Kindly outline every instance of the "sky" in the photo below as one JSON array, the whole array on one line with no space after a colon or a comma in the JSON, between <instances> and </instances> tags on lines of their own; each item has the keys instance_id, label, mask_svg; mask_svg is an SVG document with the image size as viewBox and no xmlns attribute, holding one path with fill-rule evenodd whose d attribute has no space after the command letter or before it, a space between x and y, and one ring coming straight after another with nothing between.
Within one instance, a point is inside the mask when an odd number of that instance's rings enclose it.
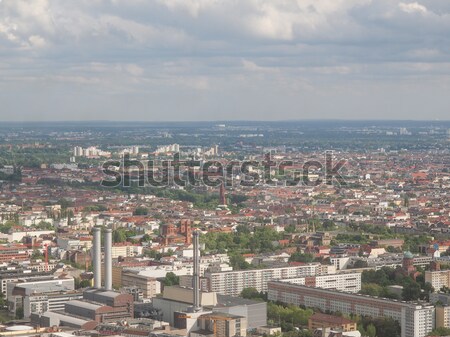
<instances>
[{"instance_id":1,"label":"sky","mask_svg":"<svg viewBox=\"0 0 450 337\"><path fill-rule=\"evenodd\" d=\"M128 120L147 121L351 119L450 120L450 0L399 1L393 0L0 0L0 121Z\"/></svg>"}]
</instances>

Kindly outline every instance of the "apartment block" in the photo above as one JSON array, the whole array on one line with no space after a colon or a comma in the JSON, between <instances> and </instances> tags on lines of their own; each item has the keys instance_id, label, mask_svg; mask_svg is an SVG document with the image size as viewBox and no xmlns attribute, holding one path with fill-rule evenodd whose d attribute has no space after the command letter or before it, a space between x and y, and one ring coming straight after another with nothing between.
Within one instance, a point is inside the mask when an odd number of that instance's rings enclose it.
<instances>
[{"instance_id":1,"label":"apartment block","mask_svg":"<svg viewBox=\"0 0 450 337\"><path fill-rule=\"evenodd\" d=\"M441 271L426 271L425 274L425 282L429 282L433 287L435 291L439 291L442 287L449 287L450 285L450 270L445 270Z\"/></svg>"},{"instance_id":2,"label":"apartment block","mask_svg":"<svg viewBox=\"0 0 450 337\"><path fill-rule=\"evenodd\" d=\"M312 276L289 279L281 279L280 281L294 284L305 285L312 287L316 287L325 289L336 290L353 293L358 293L361 289L361 273L356 272L354 273L332 274L326 275Z\"/></svg>"},{"instance_id":3,"label":"apartment block","mask_svg":"<svg viewBox=\"0 0 450 337\"><path fill-rule=\"evenodd\" d=\"M318 275L320 275L325 272L320 263L312 263L303 265L283 267L251 270L231 271L227 271L214 273L206 271L204 276L209 279L209 291L217 292L219 294L235 296L239 296L243 289L251 287L255 288L260 292L268 292L267 284L269 281L276 280L297 278Z\"/></svg>"},{"instance_id":4,"label":"apartment block","mask_svg":"<svg viewBox=\"0 0 450 337\"><path fill-rule=\"evenodd\" d=\"M323 311L336 312L338 311L345 314L354 314L370 316L375 318L382 317L389 317L399 322L401 329L401 337L424 337L435 328L435 307L429 304L409 302L379 298L366 295L354 294L332 290L310 287L303 285L298 285L277 281L272 281L268 283L268 299L274 301L279 301L288 304L300 305L312 308L318 308Z\"/></svg>"},{"instance_id":5,"label":"apartment block","mask_svg":"<svg viewBox=\"0 0 450 337\"><path fill-rule=\"evenodd\" d=\"M442 327L446 328L450 328L450 306L436 306L436 328Z\"/></svg>"}]
</instances>

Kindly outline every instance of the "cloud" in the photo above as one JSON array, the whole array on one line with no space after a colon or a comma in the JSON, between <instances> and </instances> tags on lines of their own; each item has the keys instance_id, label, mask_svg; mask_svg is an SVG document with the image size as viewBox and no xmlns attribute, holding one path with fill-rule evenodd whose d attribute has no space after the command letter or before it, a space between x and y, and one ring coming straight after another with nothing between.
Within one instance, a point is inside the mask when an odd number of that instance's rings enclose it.
<instances>
[{"instance_id":1,"label":"cloud","mask_svg":"<svg viewBox=\"0 0 450 337\"><path fill-rule=\"evenodd\" d=\"M417 2L394 0L225 0L84 0L72 1L50 0L1 0L0 5L0 50L3 56L0 71L0 84L5 96L15 97L19 94L32 97L37 91L39 81L50 87L52 81L58 84L58 92L65 92L66 101L73 91L87 96L89 89L99 97L105 95L103 103L111 101L109 95L123 92L146 104L162 107L164 98L176 102L178 96L183 102L182 108L193 113L188 103L192 95L206 95L196 99L195 108L213 111L221 104L231 110L241 109L231 101L242 104L242 114L249 113L244 111L259 108L265 110L278 105L292 112L287 103L297 104L296 97L303 97L306 101L328 94L327 90L339 90L350 99L354 88L380 86L378 92L395 89L394 82L409 87L408 79L423 79L422 83L448 83L450 72L447 62L450 52L450 2L446 0L421 0ZM99 99L88 96L93 107L101 106ZM337 114L345 114L343 102L340 109L336 103ZM317 104L317 111L325 111L325 104ZM259 105L251 101L259 98L266 103ZM10 102L19 111L19 103ZM424 87L424 93L434 94ZM315 109L312 101L307 107Z\"/></svg>"},{"instance_id":2,"label":"cloud","mask_svg":"<svg viewBox=\"0 0 450 337\"><path fill-rule=\"evenodd\" d=\"M399 3L399 8L405 12L408 13L427 13L427 8L424 6L416 2L412 3L401 3L403 2Z\"/></svg>"}]
</instances>

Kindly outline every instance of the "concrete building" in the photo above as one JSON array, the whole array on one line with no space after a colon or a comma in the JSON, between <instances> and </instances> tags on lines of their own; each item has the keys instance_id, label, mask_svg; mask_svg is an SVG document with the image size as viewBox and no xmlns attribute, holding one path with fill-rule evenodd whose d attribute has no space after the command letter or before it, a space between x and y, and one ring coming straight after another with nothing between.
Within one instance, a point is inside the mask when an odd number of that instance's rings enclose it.
<instances>
[{"instance_id":1,"label":"concrete building","mask_svg":"<svg viewBox=\"0 0 450 337\"><path fill-rule=\"evenodd\" d=\"M36 313L41 314L47 311L61 311L65 309L65 304L70 301L75 300L82 299L83 295L81 291L72 291L70 292L50 292L34 293L30 295L25 297L23 302L24 314L24 318L29 318L31 314Z\"/></svg>"},{"instance_id":2,"label":"concrete building","mask_svg":"<svg viewBox=\"0 0 450 337\"><path fill-rule=\"evenodd\" d=\"M450 306L446 305L447 306L436 306L436 328L440 328L441 327L446 328L450 328Z\"/></svg>"},{"instance_id":3,"label":"concrete building","mask_svg":"<svg viewBox=\"0 0 450 337\"><path fill-rule=\"evenodd\" d=\"M305 285L312 287L316 287L326 289L336 290L353 293L358 293L361 289L361 273L357 272L353 273L332 274L328 275L311 276L289 279L280 279L281 282L285 282L294 284Z\"/></svg>"},{"instance_id":4,"label":"concrete building","mask_svg":"<svg viewBox=\"0 0 450 337\"><path fill-rule=\"evenodd\" d=\"M217 273L205 272L205 277L209 279L209 290L221 294L226 295L239 296L243 289L251 287L255 288L260 292L267 292L267 282L274 280L320 275L324 272L320 263L311 263L303 265L284 267L260 269L235 271L219 272Z\"/></svg>"},{"instance_id":5,"label":"concrete building","mask_svg":"<svg viewBox=\"0 0 450 337\"><path fill-rule=\"evenodd\" d=\"M340 312L346 314L354 314L370 316L375 318L380 317L389 317L399 322L401 329L401 337L425 337L427 333L433 330L435 326L435 310L434 306L428 304L399 301L373 297L366 295L354 294L336 291L286 283L277 281L273 281L268 283L268 299L274 301L279 301L284 303L304 306L312 308L318 308L323 311L336 312Z\"/></svg>"},{"instance_id":6,"label":"concrete building","mask_svg":"<svg viewBox=\"0 0 450 337\"><path fill-rule=\"evenodd\" d=\"M94 236L92 254L94 278L94 287L84 291L82 299L71 300L65 303L64 312L59 312L54 315L46 311L42 315L32 314L31 319L42 326L47 326L47 324L67 324L71 326L88 327L93 328L99 323L126 320L134 317L134 295L125 292L121 293L112 290L112 229L105 229L104 244L104 286L102 287L101 262L101 229L94 226L93 231Z\"/></svg>"},{"instance_id":7,"label":"concrete building","mask_svg":"<svg viewBox=\"0 0 450 337\"><path fill-rule=\"evenodd\" d=\"M438 304L436 303L439 302L439 304L446 306L446 305L450 305L450 294L446 293L438 292L432 292L434 293L430 293L430 302L434 304Z\"/></svg>"},{"instance_id":8,"label":"concrete building","mask_svg":"<svg viewBox=\"0 0 450 337\"><path fill-rule=\"evenodd\" d=\"M141 289L143 293L143 298L153 298L157 294L161 293L161 284L156 278L143 275L140 275L138 271L133 271L129 270L122 273L122 286L127 287L135 286Z\"/></svg>"},{"instance_id":9,"label":"concrete building","mask_svg":"<svg viewBox=\"0 0 450 337\"><path fill-rule=\"evenodd\" d=\"M444 270L440 271L425 271L425 282L429 282L433 287L435 291L439 291L442 287L450 287L450 270Z\"/></svg>"},{"instance_id":10,"label":"concrete building","mask_svg":"<svg viewBox=\"0 0 450 337\"><path fill-rule=\"evenodd\" d=\"M66 278L64 279L56 278L46 280L29 282L25 281L11 282L7 284L7 293L8 309L14 315L18 309L22 308L24 313L24 318L29 318L32 313L41 313L52 310L64 308L64 298L69 299L81 296L75 292L74 282L74 278ZM63 299L62 306L57 304L61 304L61 298L58 296L49 296L46 294L55 294L57 293L61 294ZM74 295L67 295L71 293Z\"/></svg>"},{"instance_id":11,"label":"concrete building","mask_svg":"<svg viewBox=\"0 0 450 337\"><path fill-rule=\"evenodd\" d=\"M217 295L217 305L211 309L214 312L218 312L230 314L245 317L247 318L247 328L252 329L267 325L267 302L255 301L238 297L234 297L226 295Z\"/></svg>"},{"instance_id":12,"label":"concrete building","mask_svg":"<svg viewBox=\"0 0 450 337\"><path fill-rule=\"evenodd\" d=\"M52 279L51 272L41 272L23 268L19 268L13 267L15 268L7 268L0 271L0 290L5 296L7 292L7 284L11 282L17 282L22 279L29 281L35 281Z\"/></svg>"},{"instance_id":13,"label":"concrete building","mask_svg":"<svg viewBox=\"0 0 450 337\"><path fill-rule=\"evenodd\" d=\"M224 337L247 336L247 320L245 317L223 313L209 313L199 316L197 322L199 323L196 328L191 329L189 336L192 337L204 337L208 336L215 337Z\"/></svg>"}]
</instances>

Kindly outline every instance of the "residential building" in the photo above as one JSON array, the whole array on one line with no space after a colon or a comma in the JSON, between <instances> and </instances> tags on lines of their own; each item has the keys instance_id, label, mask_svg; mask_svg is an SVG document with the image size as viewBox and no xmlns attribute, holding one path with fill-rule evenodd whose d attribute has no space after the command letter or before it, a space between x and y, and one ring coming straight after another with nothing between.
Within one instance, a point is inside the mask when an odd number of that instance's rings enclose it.
<instances>
[{"instance_id":1,"label":"residential building","mask_svg":"<svg viewBox=\"0 0 450 337\"><path fill-rule=\"evenodd\" d=\"M306 285L312 287L316 287L326 289L336 290L353 293L358 293L361 289L361 273L357 272L352 273L332 274L326 275L310 276L297 278L287 279L280 279L281 282L285 282L295 284Z\"/></svg>"},{"instance_id":2,"label":"residential building","mask_svg":"<svg viewBox=\"0 0 450 337\"><path fill-rule=\"evenodd\" d=\"M450 306L446 305L447 306L436 306L436 328L442 328L440 327L446 328L450 328Z\"/></svg>"},{"instance_id":3,"label":"residential building","mask_svg":"<svg viewBox=\"0 0 450 337\"><path fill-rule=\"evenodd\" d=\"M217 272L218 273L205 272L205 277L209 279L209 291L217 292L219 294L237 296L241 293L243 289L251 287L256 289L260 292L267 292L267 284L269 281L276 280L309 276L320 275L322 272L321 264L317 263L312 263L295 266L272 268L248 270L233 271Z\"/></svg>"},{"instance_id":4,"label":"residential building","mask_svg":"<svg viewBox=\"0 0 450 337\"><path fill-rule=\"evenodd\" d=\"M379 298L366 295L354 294L325 289L315 288L302 285L298 285L277 281L272 281L268 283L268 299L274 301L279 301L287 304L291 304L313 308L317 308L323 311L336 312L340 312L344 314L353 314L370 316L375 318L382 317L389 317L399 322L401 329L401 337L424 337L435 328L435 309L432 304L408 302Z\"/></svg>"},{"instance_id":5,"label":"residential building","mask_svg":"<svg viewBox=\"0 0 450 337\"><path fill-rule=\"evenodd\" d=\"M450 270L440 270L436 271L425 271L425 282L429 282L433 287L435 291L439 291L442 287L450 287Z\"/></svg>"}]
</instances>

